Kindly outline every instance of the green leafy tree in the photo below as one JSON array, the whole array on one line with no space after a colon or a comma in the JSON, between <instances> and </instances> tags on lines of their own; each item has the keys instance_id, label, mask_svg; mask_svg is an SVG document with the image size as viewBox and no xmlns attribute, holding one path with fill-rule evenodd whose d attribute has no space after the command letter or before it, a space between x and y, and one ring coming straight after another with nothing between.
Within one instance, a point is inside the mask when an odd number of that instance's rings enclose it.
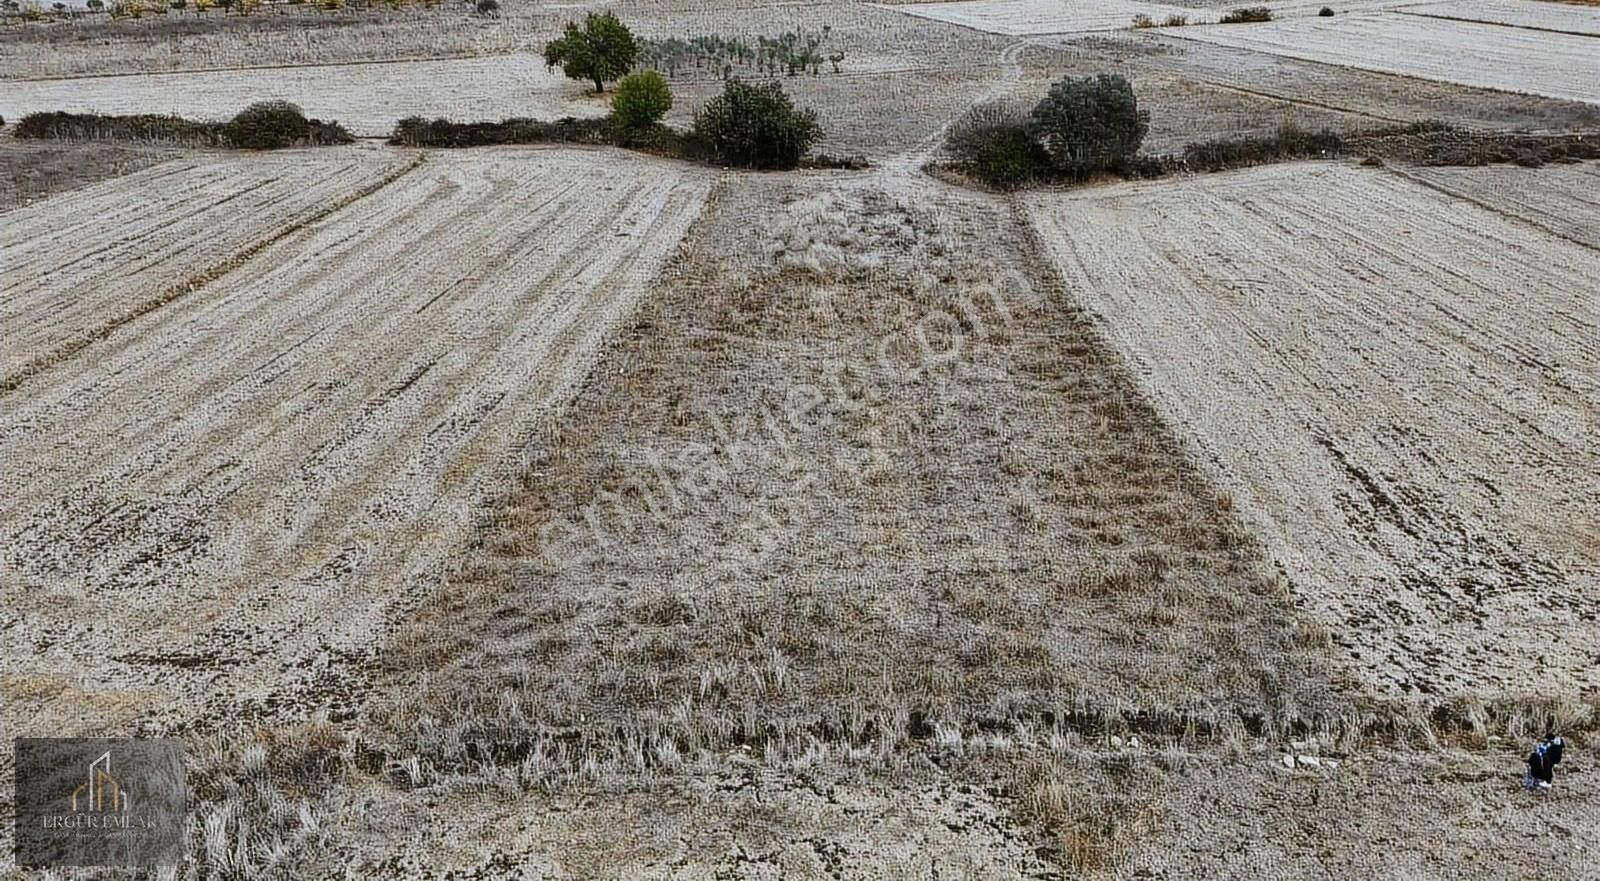
<instances>
[{"instance_id":1,"label":"green leafy tree","mask_svg":"<svg viewBox=\"0 0 1600 881\"><path fill-rule=\"evenodd\" d=\"M736 165L759 168L793 168L821 132L814 110L796 108L778 82L755 85L733 79L727 82L723 93L710 101L695 115L694 133L724 161Z\"/></svg>"},{"instance_id":2,"label":"green leafy tree","mask_svg":"<svg viewBox=\"0 0 1600 881\"><path fill-rule=\"evenodd\" d=\"M1135 157L1148 129L1148 112L1140 110L1132 86L1125 77L1115 74L1101 74L1093 77L1076 78L1066 77L1054 84L1045 98L1033 109L1031 123L1035 135L1048 152L1052 163L1059 170L1075 176L1107 168Z\"/></svg>"},{"instance_id":3,"label":"green leafy tree","mask_svg":"<svg viewBox=\"0 0 1600 881\"><path fill-rule=\"evenodd\" d=\"M611 13L588 13L582 27L574 23L568 23L563 36L546 44L544 57L549 67L560 66L569 79L593 81L597 92L604 92L604 83L622 77L634 64L638 54L638 44L631 32Z\"/></svg>"},{"instance_id":4,"label":"green leafy tree","mask_svg":"<svg viewBox=\"0 0 1600 881\"><path fill-rule=\"evenodd\" d=\"M612 118L618 127L627 132L640 132L648 130L656 126L672 106L673 101L668 82L657 72L652 70L631 75L620 81L612 100Z\"/></svg>"}]
</instances>

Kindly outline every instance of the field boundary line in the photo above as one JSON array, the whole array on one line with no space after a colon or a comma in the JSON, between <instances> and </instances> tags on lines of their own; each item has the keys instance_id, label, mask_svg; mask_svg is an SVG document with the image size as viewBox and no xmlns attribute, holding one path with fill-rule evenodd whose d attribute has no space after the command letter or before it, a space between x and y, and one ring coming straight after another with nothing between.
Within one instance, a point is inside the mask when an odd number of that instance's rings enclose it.
<instances>
[{"instance_id":1,"label":"field boundary line","mask_svg":"<svg viewBox=\"0 0 1600 881\"><path fill-rule=\"evenodd\" d=\"M1408 11L1404 8L1385 10L1391 14L1408 15L1416 17L1527 30L1596 39L1600 39L1600 33L1585 31L1573 31L1541 26L1498 21L1489 21L1445 14Z\"/></svg>"},{"instance_id":2,"label":"field boundary line","mask_svg":"<svg viewBox=\"0 0 1600 881\"><path fill-rule=\"evenodd\" d=\"M1351 63L1343 63L1320 60L1299 55L1282 54L1265 50L1214 42L1201 37L1173 33L1160 35L1164 37L1251 53L1278 60L1286 60L1343 70L1353 70L1368 74L1434 84L1442 84L1451 87L1498 93L1525 99L1534 98L1581 103L1594 103L1549 94L1517 90L1503 87L1465 83L1433 77L1382 70ZM1472 20L1463 23L1493 26ZM1173 28L1168 30L1177 31L1183 28Z\"/></svg>"},{"instance_id":3,"label":"field boundary line","mask_svg":"<svg viewBox=\"0 0 1600 881\"><path fill-rule=\"evenodd\" d=\"M1506 219L1532 228L1551 236L1592 251L1600 252L1600 246L1587 242L1546 226L1532 219L1498 207L1480 199L1418 176L1400 168L1387 167L1383 170L1390 172L1404 180L1452 199L1468 203Z\"/></svg>"},{"instance_id":4,"label":"field boundary line","mask_svg":"<svg viewBox=\"0 0 1600 881\"><path fill-rule=\"evenodd\" d=\"M194 74L296 69L323 67L345 67L367 65L402 64L468 60L504 57L519 54L517 49L503 52L489 52L474 54L428 56L388 59L362 59L346 61L296 62L273 64L237 66L223 66L146 71L126 71L56 75L16 78L0 78L0 83L56 82L84 79L100 79L163 76L177 76Z\"/></svg>"},{"instance_id":5,"label":"field boundary line","mask_svg":"<svg viewBox=\"0 0 1600 881\"><path fill-rule=\"evenodd\" d=\"M1309 99L1293 98L1269 92L1247 88L1196 77L1183 77L1189 81L1236 93L1279 101L1293 105L1310 107L1353 115L1396 124L1408 124L1416 121L1411 119L1383 115L1349 108L1325 102Z\"/></svg>"},{"instance_id":6,"label":"field boundary line","mask_svg":"<svg viewBox=\"0 0 1600 881\"><path fill-rule=\"evenodd\" d=\"M427 153L419 153L411 161L319 211L280 230L271 233L208 268L170 285L155 296L54 350L37 356L0 381L0 395L12 393L37 374L76 355L95 343L106 339L123 326L180 299L190 293L214 282L241 266L266 249L305 228L320 221L392 184L423 165L427 158Z\"/></svg>"}]
</instances>

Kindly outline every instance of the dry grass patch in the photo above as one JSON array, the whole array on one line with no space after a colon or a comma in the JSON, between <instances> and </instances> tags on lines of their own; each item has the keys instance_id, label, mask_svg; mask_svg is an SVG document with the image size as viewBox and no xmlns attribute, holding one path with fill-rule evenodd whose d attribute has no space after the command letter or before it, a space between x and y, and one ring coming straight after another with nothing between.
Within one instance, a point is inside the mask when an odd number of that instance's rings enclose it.
<instances>
[{"instance_id":1,"label":"dry grass patch","mask_svg":"<svg viewBox=\"0 0 1600 881\"><path fill-rule=\"evenodd\" d=\"M565 415L550 445L537 449L521 488L485 516L481 554L392 644L373 731L396 761L420 755L429 783L489 778L629 784L741 745L779 765L822 755L889 760L938 730L1023 736L1066 727L1138 726L1170 732L1242 727L1265 733L1311 724L1327 703L1313 655L1294 642L1294 614L1237 522L1217 515L1217 501L1087 323L1032 259L1023 232L1000 203L962 194L915 201L864 176L820 190L822 179L757 179L723 191L640 320Z\"/></svg>"}]
</instances>

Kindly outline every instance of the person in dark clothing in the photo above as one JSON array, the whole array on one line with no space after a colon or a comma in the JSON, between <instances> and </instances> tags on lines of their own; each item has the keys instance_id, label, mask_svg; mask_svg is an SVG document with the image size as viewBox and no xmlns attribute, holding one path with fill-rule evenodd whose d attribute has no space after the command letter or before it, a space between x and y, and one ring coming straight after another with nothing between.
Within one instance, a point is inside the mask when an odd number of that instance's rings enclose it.
<instances>
[{"instance_id":1,"label":"person in dark clothing","mask_svg":"<svg viewBox=\"0 0 1600 881\"><path fill-rule=\"evenodd\" d=\"M1536 746L1527 759L1528 771L1524 781L1525 788L1543 791L1552 788L1554 768L1560 761L1564 747L1564 739L1547 733L1545 738Z\"/></svg>"}]
</instances>

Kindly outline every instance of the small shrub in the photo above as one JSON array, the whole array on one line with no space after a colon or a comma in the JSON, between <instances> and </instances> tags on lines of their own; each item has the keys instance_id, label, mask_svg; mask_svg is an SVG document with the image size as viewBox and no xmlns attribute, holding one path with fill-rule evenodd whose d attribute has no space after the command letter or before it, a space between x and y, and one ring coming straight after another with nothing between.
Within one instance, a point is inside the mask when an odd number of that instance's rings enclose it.
<instances>
[{"instance_id":1,"label":"small shrub","mask_svg":"<svg viewBox=\"0 0 1600 881\"><path fill-rule=\"evenodd\" d=\"M1321 17L1331 17L1335 15L1334 10L1330 7L1324 6L1319 10L1318 15Z\"/></svg>"},{"instance_id":2,"label":"small shrub","mask_svg":"<svg viewBox=\"0 0 1600 881\"><path fill-rule=\"evenodd\" d=\"M484 16L492 17L498 14L499 6L497 0L477 0L475 8L478 14Z\"/></svg>"},{"instance_id":3,"label":"small shrub","mask_svg":"<svg viewBox=\"0 0 1600 881\"><path fill-rule=\"evenodd\" d=\"M1187 26L1188 20L1185 15L1174 14L1167 17L1164 22L1164 26L1169 27L1178 27Z\"/></svg>"},{"instance_id":4,"label":"small shrub","mask_svg":"<svg viewBox=\"0 0 1600 881\"><path fill-rule=\"evenodd\" d=\"M1078 78L1066 77L1054 84L1049 93L1032 111L1032 132L1047 151L1056 169L1072 176L1082 176L1126 162L1136 155L1148 128L1148 113L1139 109L1132 86L1125 77L1115 74L1101 74L1093 77Z\"/></svg>"},{"instance_id":5,"label":"small shrub","mask_svg":"<svg viewBox=\"0 0 1600 881\"><path fill-rule=\"evenodd\" d=\"M1310 131L1286 122L1274 134L1266 136L1220 139L1188 145L1184 152L1184 165L1192 170L1212 171L1295 159L1314 158L1330 158L1342 155L1345 149L1344 139L1332 130Z\"/></svg>"},{"instance_id":6,"label":"small shrub","mask_svg":"<svg viewBox=\"0 0 1600 881\"><path fill-rule=\"evenodd\" d=\"M958 165L967 173L992 186L1012 188L1047 175L1050 169L1049 155L1031 131L1027 111L996 100L974 106L952 125L946 143L947 150Z\"/></svg>"},{"instance_id":7,"label":"small shrub","mask_svg":"<svg viewBox=\"0 0 1600 881\"><path fill-rule=\"evenodd\" d=\"M621 131L637 133L654 128L673 105L671 91L665 79L654 70L627 76L619 84L612 100L612 119Z\"/></svg>"},{"instance_id":8,"label":"small shrub","mask_svg":"<svg viewBox=\"0 0 1600 881\"><path fill-rule=\"evenodd\" d=\"M721 160L734 165L757 168L793 168L821 133L815 112L809 109L797 109L777 81L756 85L733 79L728 81L722 94L711 100L695 115L694 132Z\"/></svg>"},{"instance_id":9,"label":"small shrub","mask_svg":"<svg viewBox=\"0 0 1600 881\"><path fill-rule=\"evenodd\" d=\"M1135 29L1143 29L1155 27L1155 22L1152 17L1146 14L1141 13L1134 16L1132 20L1132 27Z\"/></svg>"},{"instance_id":10,"label":"small shrub","mask_svg":"<svg viewBox=\"0 0 1600 881\"><path fill-rule=\"evenodd\" d=\"M222 126L222 137L232 146L247 149L277 149L299 145L319 145L349 143L355 139L337 122L324 123L320 120L306 118L300 107L287 101L273 100L252 104Z\"/></svg>"},{"instance_id":11,"label":"small shrub","mask_svg":"<svg viewBox=\"0 0 1600 881\"><path fill-rule=\"evenodd\" d=\"M638 54L638 44L630 30L612 13L589 13L582 27L569 22L562 37L547 44L543 52L548 68L561 67L568 78L593 82L597 92L604 92L604 82L619 79L633 66Z\"/></svg>"},{"instance_id":12,"label":"small shrub","mask_svg":"<svg viewBox=\"0 0 1600 881\"><path fill-rule=\"evenodd\" d=\"M1262 6L1236 8L1226 13L1219 19L1220 23L1255 23L1272 21L1273 17L1269 8Z\"/></svg>"}]
</instances>

